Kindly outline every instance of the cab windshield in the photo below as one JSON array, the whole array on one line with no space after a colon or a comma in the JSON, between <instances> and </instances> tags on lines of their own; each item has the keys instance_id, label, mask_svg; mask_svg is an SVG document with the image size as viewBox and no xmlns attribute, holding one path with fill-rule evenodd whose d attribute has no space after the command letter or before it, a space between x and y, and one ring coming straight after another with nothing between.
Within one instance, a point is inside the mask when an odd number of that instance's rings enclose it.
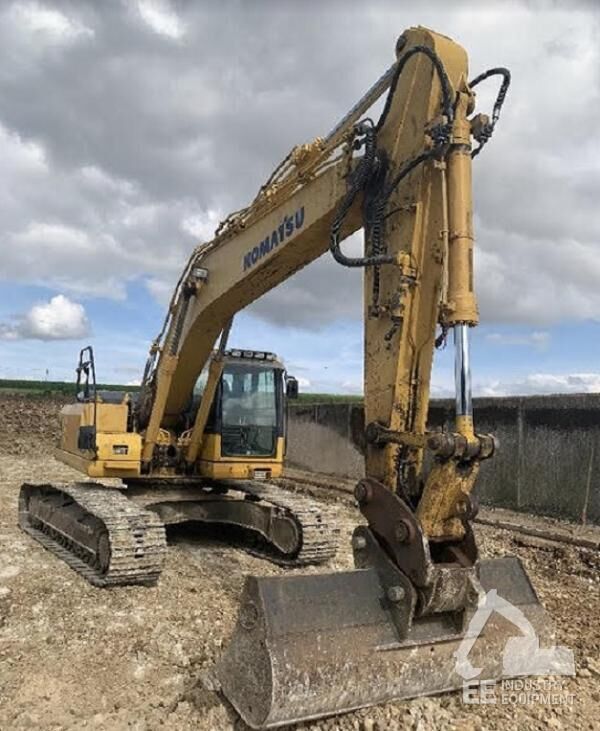
<instances>
[{"instance_id":1,"label":"cab windshield","mask_svg":"<svg viewBox=\"0 0 600 731\"><path fill-rule=\"evenodd\" d=\"M221 382L221 451L223 456L274 456L276 449L278 430L278 409L277 386L280 379L278 370L249 364L228 363L225 366Z\"/></svg>"}]
</instances>

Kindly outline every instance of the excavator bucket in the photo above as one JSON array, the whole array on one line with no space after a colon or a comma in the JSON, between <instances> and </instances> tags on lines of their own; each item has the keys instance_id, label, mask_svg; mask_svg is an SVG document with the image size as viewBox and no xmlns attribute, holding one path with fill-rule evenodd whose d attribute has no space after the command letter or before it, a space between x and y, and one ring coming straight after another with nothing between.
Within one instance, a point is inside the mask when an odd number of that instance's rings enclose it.
<instances>
[{"instance_id":1,"label":"excavator bucket","mask_svg":"<svg viewBox=\"0 0 600 731\"><path fill-rule=\"evenodd\" d=\"M415 620L403 640L398 634L398 601L374 568L332 574L285 577L247 577L236 627L227 650L216 668L217 685L247 724L258 730L323 717L377 704L462 689L464 681L477 682L505 677L509 674L531 674L529 659L538 640L544 646L552 642L552 632L546 615L519 560L513 556L480 562L480 584L486 596L501 597L512 612L487 612L484 616L471 615L470 631L450 613ZM526 655L515 662L514 647L522 647ZM509 639L526 634L528 642L511 644ZM511 663L504 654L507 642L514 649Z\"/></svg>"}]
</instances>

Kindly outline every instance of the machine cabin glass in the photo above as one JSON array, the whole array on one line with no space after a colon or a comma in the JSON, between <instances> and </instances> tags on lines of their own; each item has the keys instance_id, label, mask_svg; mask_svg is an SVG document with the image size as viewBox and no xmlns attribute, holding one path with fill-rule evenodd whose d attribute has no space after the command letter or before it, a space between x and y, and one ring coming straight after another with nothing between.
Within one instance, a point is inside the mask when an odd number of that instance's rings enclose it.
<instances>
[{"instance_id":1,"label":"machine cabin glass","mask_svg":"<svg viewBox=\"0 0 600 731\"><path fill-rule=\"evenodd\" d=\"M229 363L225 365L221 383L221 456L274 456L276 451L277 437L281 431L280 407L281 395L281 370L247 363Z\"/></svg>"},{"instance_id":2,"label":"machine cabin glass","mask_svg":"<svg viewBox=\"0 0 600 731\"><path fill-rule=\"evenodd\" d=\"M277 438L283 436L285 428L284 417L284 369L274 356L270 356L270 360L256 358L232 357L227 354L223 372L206 428L207 433L217 433L221 435L221 457L252 457L256 458L275 457L277 452ZM189 419L189 424L193 423L206 383L208 372L207 366L199 376L195 386Z\"/></svg>"}]
</instances>

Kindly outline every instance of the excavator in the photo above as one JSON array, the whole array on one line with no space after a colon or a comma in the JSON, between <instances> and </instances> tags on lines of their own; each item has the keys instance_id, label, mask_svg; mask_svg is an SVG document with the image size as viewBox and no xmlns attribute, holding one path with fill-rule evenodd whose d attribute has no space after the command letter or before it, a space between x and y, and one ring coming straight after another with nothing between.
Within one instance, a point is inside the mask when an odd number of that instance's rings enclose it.
<instances>
[{"instance_id":1,"label":"excavator","mask_svg":"<svg viewBox=\"0 0 600 731\"><path fill-rule=\"evenodd\" d=\"M93 478L120 477L120 489L89 481L65 486L24 484L20 498L20 525L97 584L153 582L160 571L165 523L189 518L234 524L259 536L280 559L295 566L305 547L324 546L320 558L332 555L327 543L333 528L318 506L295 502L309 499L274 486L283 449L281 422L268 421L278 437L260 430L267 390L258 388L264 407L247 404L246 417L225 418L232 368L249 380L270 371L276 405L283 396L281 367L243 351L240 362L226 346L234 314L328 251L339 265L363 270L364 330L364 478L357 483L354 496L363 519L352 535L354 571L246 578L235 630L207 682L224 696L251 728L263 729L322 717L389 701L456 690L464 686L460 668L469 667L468 682L503 678L502 649L518 630L503 616L490 611L484 622L471 622L489 592L515 607L543 644L553 641L550 622L520 561L515 556L481 560L472 526L477 507L473 491L481 464L494 456L495 438L474 429L468 335L479 319L474 287L472 199L472 164L493 134L511 79L507 68L493 68L469 80L467 54L459 44L424 27L408 28L397 41L395 62L326 136L293 148L260 189L252 203L223 220L211 241L197 247L181 275L162 331L152 346L138 397L124 394L114 403L93 388L84 389L81 402L64 409L62 447L57 456ZM426 426L434 349L444 346L452 329L455 349L456 417L453 429L429 432ZM475 112L475 87L492 76L502 79L491 116ZM341 242L363 228L364 253L348 257ZM84 374L93 371L89 351L80 366ZM193 392L204 368L199 399ZM379 102L378 121L370 116Z\"/></svg>"},{"instance_id":2,"label":"excavator","mask_svg":"<svg viewBox=\"0 0 600 731\"><path fill-rule=\"evenodd\" d=\"M288 567L328 561L336 552L339 532L324 510L302 495L289 494L270 481L282 475L287 414L286 401L298 395L297 379L287 375L283 363L271 352L224 348L224 339L200 374L178 420L179 444L190 440L203 403L202 444L192 469L183 462L171 432L161 428L147 469L142 460L143 439L137 428L139 394L97 389L94 352L90 345L81 351L77 368L77 402L63 407L60 414L61 434L55 457L94 480L69 485L23 484L20 491L19 525L97 587L130 584L152 585L158 580L166 548L165 526L192 523L220 527L219 535L240 543L249 552ZM96 478L120 478L119 489L109 489ZM209 383L211 369L220 373L216 381ZM205 400L206 388L214 392Z\"/></svg>"}]
</instances>

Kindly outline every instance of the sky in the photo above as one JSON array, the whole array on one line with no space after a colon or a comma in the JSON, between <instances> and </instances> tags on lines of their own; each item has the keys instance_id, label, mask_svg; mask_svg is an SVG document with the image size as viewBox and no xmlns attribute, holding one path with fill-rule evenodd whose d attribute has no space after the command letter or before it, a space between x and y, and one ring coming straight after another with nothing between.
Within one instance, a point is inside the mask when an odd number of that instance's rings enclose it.
<instances>
[{"instance_id":1,"label":"sky","mask_svg":"<svg viewBox=\"0 0 600 731\"><path fill-rule=\"evenodd\" d=\"M494 138L474 164L476 286L482 323L472 337L473 382L476 395L600 391L600 137L596 132L600 95L600 2L570 2L566 12L553 2L337 2L133 0L0 0L0 378L71 380L79 347L94 345L100 381L131 384L139 381L150 342L160 329L172 287L195 244L209 239L222 217L248 203L274 167L293 146L326 134L394 60L395 41L405 28L421 24L455 38L469 53L471 77L492 66L508 66L514 78ZM237 315L229 344L277 352L305 391L359 393L362 388L362 289L360 273L341 268L326 255ZM437 356L432 379L433 395L452 393L452 344ZM490 112L495 87L492 81L477 95L481 111Z\"/></svg>"}]
</instances>

